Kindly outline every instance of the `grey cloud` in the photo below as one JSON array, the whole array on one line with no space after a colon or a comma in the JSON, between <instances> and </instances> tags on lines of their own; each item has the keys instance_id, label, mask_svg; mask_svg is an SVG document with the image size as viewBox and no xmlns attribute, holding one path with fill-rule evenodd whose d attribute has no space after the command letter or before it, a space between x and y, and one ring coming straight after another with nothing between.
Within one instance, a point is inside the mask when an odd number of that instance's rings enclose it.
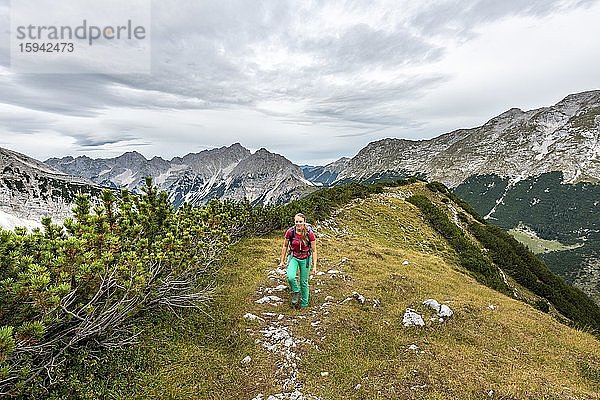
<instances>
[{"instance_id":1,"label":"grey cloud","mask_svg":"<svg viewBox=\"0 0 600 400\"><path fill-rule=\"evenodd\" d=\"M334 136L337 138L345 138L360 137L367 136L384 131L387 128L383 127L381 128L364 130L359 132L353 133L349 133L337 135Z\"/></svg>"},{"instance_id":2,"label":"grey cloud","mask_svg":"<svg viewBox=\"0 0 600 400\"><path fill-rule=\"evenodd\" d=\"M109 144L114 144L122 142L129 142L131 139L116 139L96 138L81 136L83 137L76 137L76 143L83 147L96 147L103 146Z\"/></svg>"},{"instance_id":3,"label":"grey cloud","mask_svg":"<svg viewBox=\"0 0 600 400\"><path fill-rule=\"evenodd\" d=\"M289 98L313 98L319 91L311 81L328 74L340 73L435 60L443 55L443 49L427 43L404 30L390 33L361 24L350 27L339 38L329 37L314 39L297 38L292 36L286 27L293 16L292 10L282 2L253 3L243 2L216 7L212 2L203 2L188 10L164 11L169 15L165 20L161 19L159 27L153 27L153 34L160 39L153 43L156 69L153 81L137 82L147 88L199 97L214 107L232 105L252 106L257 100L276 99L281 96ZM318 66L305 67L297 71L280 70L266 71L248 61L247 57L252 56L251 45L264 42L272 42L300 53L313 55L319 62ZM175 19L183 35L166 34ZM155 34L157 30L164 31L165 35ZM200 16L190 21L190 15Z\"/></svg>"},{"instance_id":4,"label":"grey cloud","mask_svg":"<svg viewBox=\"0 0 600 400\"><path fill-rule=\"evenodd\" d=\"M435 77L416 77L400 83L391 83L363 84L352 88L348 87L333 93L332 95L317 102L306 113L314 117L321 117L365 124L386 125L405 127L414 127L419 125L408 117L404 116L398 104L404 101L408 101L417 97L427 88L445 81L443 76Z\"/></svg>"},{"instance_id":5,"label":"grey cloud","mask_svg":"<svg viewBox=\"0 0 600 400\"><path fill-rule=\"evenodd\" d=\"M0 0L0 66L8 67L10 60L10 17L10 11L9 7L10 5L8 1Z\"/></svg>"},{"instance_id":6,"label":"grey cloud","mask_svg":"<svg viewBox=\"0 0 600 400\"><path fill-rule=\"evenodd\" d=\"M480 0L474 2L468 13L475 22L486 21L497 19L513 15L534 16L541 17L549 15L556 12L565 11L570 9L589 6L598 1L596 0L583 0L566 2L563 0L515 0L499 2L492 0Z\"/></svg>"},{"instance_id":7,"label":"grey cloud","mask_svg":"<svg viewBox=\"0 0 600 400\"><path fill-rule=\"evenodd\" d=\"M283 30L287 25L286 21L293 17L289 2L273 1L251 2L245 0L225 1L208 1L153 2L153 14L161 17L153 19L152 31L154 36L169 38L176 44L181 32L186 32L190 34L205 38L218 45L228 46L232 50L244 48L246 44L266 38L279 30Z\"/></svg>"},{"instance_id":8,"label":"grey cloud","mask_svg":"<svg viewBox=\"0 0 600 400\"><path fill-rule=\"evenodd\" d=\"M51 124L51 120L47 118L44 118L32 115L13 115L7 112L0 112L0 127L4 127L6 130L15 134L31 134L36 133L48 128Z\"/></svg>"},{"instance_id":9,"label":"grey cloud","mask_svg":"<svg viewBox=\"0 0 600 400\"><path fill-rule=\"evenodd\" d=\"M16 74L12 80L9 75L0 79L0 102L40 111L72 116L91 117L97 115L98 111L106 106L106 99L111 96L107 91L107 84L111 80L107 77L100 76L72 75L40 74Z\"/></svg>"},{"instance_id":10,"label":"grey cloud","mask_svg":"<svg viewBox=\"0 0 600 400\"><path fill-rule=\"evenodd\" d=\"M208 102L192 97L185 97L176 91L170 90L161 90L160 85L146 85L143 81L111 77L106 75L88 74L16 74L12 80L9 76L0 77L0 103L10 104L33 110L69 116L88 117L95 117L108 107L119 107L169 109L201 109L212 108ZM119 88L123 89L124 93L119 92Z\"/></svg>"},{"instance_id":11,"label":"grey cloud","mask_svg":"<svg viewBox=\"0 0 600 400\"><path fill-rule=\"evenodd\" d=\"M469 39L475 36L474 30L479 24L517 15L543 17L558 12L581 7L586 7L598 2L598 0L582 0L567 2L563 0L508 0L504 1L490 0L454 0L443 3L435 2L428 5L424 5L422 9L416 16L412 18L411 25L426 35L433 34L440 34L457 35L465 39Z\"/></svg>"},{"instance_id":12,"label":"grey cloud","mask_svg":"<svg viewBox=\"0 0 600 400\"><path fill-rule=\"evenodd\" d=\"M310 41L292 37L287 30L296 11L286 2L194 2L182 1L177 7L170 3L154 3L153 14L161 16L153 19L152 34L153 74L149 76L140 75L122 76L90 75L18 75L14 83L0 77L0 101L36 110L75 116L94 117L106 107L123 107L193 109L210 109L242 106L253 107L258 100L277 99L283 96L290 99L319 98L322 89L311 83L314 79L329 74L435 59L441 55L443 50L430 45L404 31L389 33L373 29L365 25L356 25L347 30L338 39L328 38ZM293 49L314 54L324 64L319 68L305 68L298 71L263 71L246 58L251 55L250 45L269 40L288 46ZM114 90L114 84L139 90L138 94L121 95Z\"/></svg>"},{"instance_id":13,"label":"grey cloud","mask_svg":"<svg viewBox=\"0 0 600 400\"><path fill-rule=\"evenodd\" d=\"M443 50L413 35L401 28L393 33L374 29L365 24L357 24L346 30L339 38L323 37L316 40L306 40L299 44L301 49L316 54L324 63L325 72L351 71L371 66L396 66L406 64L435 61L442 56Z\"/></svg>"},{"instance_id":14,"label":"grey cloud","mask_svg":"<svg viewBox=\"0 0 600 400\"><path fill-rule=\"evenodd\" d=\"M107 107L161 108L170 109L206 109L222 107L231 104L251 104L256 94L246 90L247 83L235 61L219 54L220 42L225 43L229 47L242 47L247 43L239 38L260 37L257 20L266 20L262 25L266 31L268 21L258 7L251 7L248 2L230 3L218 8L218 2L204 2L154 3L156 22L153 27L153 72L152 76L136 75L113 76L86 74L18 74L13 78L0 75L0 101L35 110L73 116L93 117ZM115 89L114 84L141 91L137 93L120 94ZM8 44L5 53L0 51L0 64L8 65ZM228 26L234 27L234 32L229 32ZM242 12L234 12L238 6ZM0 14L0 18L9 17Z\"/></svg>"},{"instance_id":15,"label":"grey cloud","mask_svg":"<svg viewBox=\"0 0 600 400\"><path fill-rule=\"evenodd\" d=\"M122 143L127 144L135 142L143 143L144 139L129 130L125 129L113 131L108 131L102 128L83 128L79 126L65 126L61 128L61 133L74 139L76 144L81 147L90 148L100 147Z\"/></svg>"}]
</instances>

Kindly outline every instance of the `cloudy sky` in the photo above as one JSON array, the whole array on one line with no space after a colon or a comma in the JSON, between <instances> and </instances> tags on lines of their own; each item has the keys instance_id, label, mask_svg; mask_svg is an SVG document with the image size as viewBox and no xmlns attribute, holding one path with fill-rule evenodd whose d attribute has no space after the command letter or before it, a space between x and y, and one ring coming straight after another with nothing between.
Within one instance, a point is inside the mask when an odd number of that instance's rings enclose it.
<instances>
[{"instance_id":1,"label":"cloudy sky","mask_svg":"<svg viewBox=\"0 0 600 400\"><path fill-rule=\"evenodd\" d=\"M54 156L112 157L134 149L150 158L156 155L169 158L238 142L252 150L264 147L299 164L321 165L339 158L353 155L370 142L388 137L414 139L431 138L456 129L477 126L513 106L524 110L553 105L568 94L600 88L600 45L600 1L509 0L309 1L199 0L153 1L151 11L151 74L61 74L21 73L10 67L10 1L0 0L0 147L9 148L41 160Z\"/></svg>"}]
</instances>

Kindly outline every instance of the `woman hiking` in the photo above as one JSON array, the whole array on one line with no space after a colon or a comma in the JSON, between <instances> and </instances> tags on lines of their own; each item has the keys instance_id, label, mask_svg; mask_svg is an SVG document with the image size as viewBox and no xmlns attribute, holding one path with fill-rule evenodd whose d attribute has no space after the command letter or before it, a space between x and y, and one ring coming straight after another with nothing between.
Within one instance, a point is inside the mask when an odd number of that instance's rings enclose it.
<instances>
[{"instance_id":1,"label":"woman hiking","mask_svg":"<svg viewBox=\"0 0 600 400\"><path fill-rule=\"evenodd\" d=\"M313 231L306 223L306 219L303 214L299 213L294 216L294 226L290 228L286 231L279 266L284 267L284 262L288 253L287 276L288 282L292 291L291 305L296 308L304 307L308 306L309 300L309 291L308 282L311 264L312 260L312 272L316 274L317 262L317 257L316 238ZM300 272L300 285L298 285L296 276L299 268Z\"/></svg>"}]
</instances>

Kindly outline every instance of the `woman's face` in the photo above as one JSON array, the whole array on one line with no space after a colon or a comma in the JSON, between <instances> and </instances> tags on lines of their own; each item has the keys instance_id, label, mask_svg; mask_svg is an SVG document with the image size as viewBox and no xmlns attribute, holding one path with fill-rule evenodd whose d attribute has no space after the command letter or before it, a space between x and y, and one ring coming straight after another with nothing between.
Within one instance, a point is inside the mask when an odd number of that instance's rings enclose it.
<instances>
[{"instance_id":1,"label":"woman's face","mask_svg":"<svg viewBox=\"0 0 600 400\"><path fill-rule=\"evenodd\" d=\"M304 223L305 222L303 218L301 217L295 217L295 219L294 223L296 228L300 228Z\"/></svg>"}]
</instances>

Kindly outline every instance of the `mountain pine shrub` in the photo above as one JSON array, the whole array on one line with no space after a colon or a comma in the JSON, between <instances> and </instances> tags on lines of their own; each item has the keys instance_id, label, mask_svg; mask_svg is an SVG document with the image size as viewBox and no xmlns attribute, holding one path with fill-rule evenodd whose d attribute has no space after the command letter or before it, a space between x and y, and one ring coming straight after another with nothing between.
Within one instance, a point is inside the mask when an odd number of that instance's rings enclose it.
<instances>
[{"instance_id":1,"label":"mountain pine shrub","mask_svg":"<svg viewBox=\"0 0 600 400\"><path fill-rule=\"evenodd\" d=\"M74 218L66 220L62 226L53 224L49 218L43 219L44 231L37 229L30 234L18 229L14 232L0 231L0 395L40 396L67 373L63 367L68 357L121 347L136 341L135 319L141 312L164 309L175 313L182 308L204 308L210 299L212 266L229 243L229 232L239 221L217 202L201 208L182 207L176 210L169 204L166 193L158 191L149 180L142 196L134 196L125 191L118 197L111 191L103 192L100 203L92 207L87 196L78 196L73 212Z\"/></svg>"}]
</instances>

